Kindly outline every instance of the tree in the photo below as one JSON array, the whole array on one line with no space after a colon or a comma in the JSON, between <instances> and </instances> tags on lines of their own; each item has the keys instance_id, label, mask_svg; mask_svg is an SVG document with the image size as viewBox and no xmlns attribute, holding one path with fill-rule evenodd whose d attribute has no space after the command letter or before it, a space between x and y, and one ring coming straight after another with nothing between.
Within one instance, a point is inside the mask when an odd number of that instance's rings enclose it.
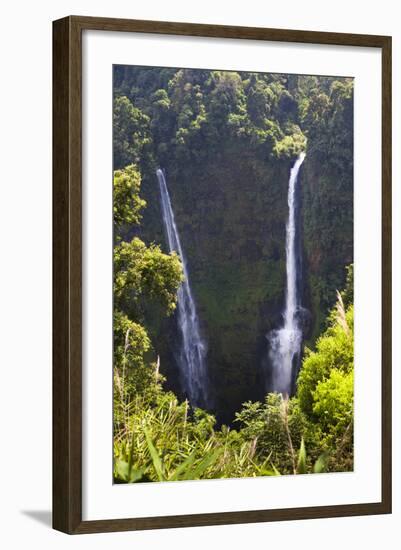
<instances>
[{"instance_id":1,"label":"tree","mask_svg":"<svg viewBox=\"0 0 401 550\"><path fill-rule=\"evenodd\" d=\"M216 138L225 133L230 114L244 114L246 111L246 100L240 75L236 72L220 71L212 71L210 75L209 83L211 90L208 96L207 110L210 115L210 120L213 131L213 136Z\"/></svg>"},{"instance_id":2,"label":"tree","mask_svg":"<svg viewBox=\"0 0 401 550\"><path fill-rule=\"evenodd\" d=\"M113 125L113 141L114 163L114 168L122 168L133 163L137 163L141 160L141 156L144 151L150 145L151 141L149 130L150 119L140 109L136 108L126 96L116 98L114 102Z\"/></svg>"},{"instance_id":3,"label":"tree","mask_svg":"<svg viewBox=\"0 0 401 550\"><path fill-rule=\"evenodd\" d=\"M124 398L123 403L136 392L144 392L153 379L154 367L145 358L151 347L149 336L143 324L142 303L150 299L159 303L167 315L171 314L176 307L177 291L183 279L182 265L176 253L164 254L159 247L153 244L148 246L136 236L129 240L122 240L123 229L127 226L134 227L139 224L142 210L146 203L139 196L141 179L138 169L133 165L129 165L125 169L116 171L114 175L114 221L115 231L118 237L114 249L114 353L115 387Z\"/></svg>"},{"instance_id":4,"label":"tree","mask_svg":"<svg viewBox=\"0 0 401 550\"><path fill-rule=\"evenodd\" d=\"M146 206L146 202L140 198L139 193L141 181L140 174L136 166L130 163L124 170L118 170L114 173L113 196L113 213L114 225L117 230L128 225L139 225L141 218L141 210Z\"/></svg>"},{"instance_id":5,"label":"tree","mask_svg":"<svg viewBox=\"0 0 401 550\"><path fill-rule=\"evenodd\" d=\"M244 404L240 412L236 414L236 420L241 426L240 434L248 441L255 440L255 456L262 461L267 459L282 473L294 473L296 469L296 451L301 445L301 441L306 438L309 445L309 439L307 427L307 419L300 409L297 399L288 400L276 393L271 393L266 395L264 403L257 403L248 402Z\"/></svg>"},{"instance_id":6,"label":"tree","mask_svg":"<svg viewBox=\"0 0 401 550\"><path fill-rule=\"evenodd\" d=\"M346 312L341 304L342 300L340 296L336 307L330 314L331 324L324 334L317 340L316 351L306 350L302 366L297 383L297 393L301 408L308 416L313 418L314 414L315 395L314 393L318 384L326 380L330 377L331 371L335 369L345 374L350 373L353 369L354 354L353 347L353 307L351 304Z\"/></svg>"},{"instance_id":7,"label":"tree","mask_svg":"<svg viewBox=\"0 0 401 550\"><path fill-rule=\"evenodd\" d=\"M144 327L139 324L132 321L125 315L117 310L114 314L114 353L115 391L120 399L124 403L136 394L143 394L154 381L154 371L146 364L145 355L150 350L150 339Z\"/></svg>"},{"instance_id":8,"label":"tree","mask_svg":"<svg viewBox=\"0 0 401 550\"><path fill-rule=\"evenodd\" d=\"M313 393L313 413L318 419L319 423L323 430L335 434L343 432L352 421L353 417L353 403L354 375L353 371L346 373L338 369L332 369L328 377L324 380L319 381Z\"/></svg>"},{"instance_id":9,"label":"tree","mask_svg":"<svg viewBox=\"0 0 401 550\"><path fill-rule=\"evenodd\" d=\"M262 80L257 79L254 76L251 80L251 84L248 89L247 98L247 111L252 122L256 125L263 127L265 122L265 119L270 117L271 112L277 98L271 88Z\"/></svg>"},{"instance_id":10,"label":"tree","mask_svg":"<svg viewBox=\"0 0 401 550\"><path fill-rule=\"evenodd\" d=\"M344 307L343 294L349 301L351 296L351 286L352 268L348 269L348 283L346 289L342 294L337 293L337 303L329 315L330 326L318 340L316 346L316 351L307 350L297 382L297 397L301 409L308 420L311 428L316 427L320 448L329 454L329 466L331 471L347 471L351 469L353 464L353 428L354 362L354 311L353 304L348 301L348 307Z\"/></svg>"},{"instance_id":11,"label":"tree","mask_svg":"<svg viewBox=\"0 0 401 550\"><path fill-rule=\"evenodd\" d=\"M175 309L178 288L183 279L181 263L176 253L167 254L163 253L158 245L146 246L144 242L137 237L129 241L123 241L114 248L114 297L116 306L136 317L141 316L141 301L149 299L159 301L164 308L167 314L171 314Z\"/></svg>"}]
</instances>

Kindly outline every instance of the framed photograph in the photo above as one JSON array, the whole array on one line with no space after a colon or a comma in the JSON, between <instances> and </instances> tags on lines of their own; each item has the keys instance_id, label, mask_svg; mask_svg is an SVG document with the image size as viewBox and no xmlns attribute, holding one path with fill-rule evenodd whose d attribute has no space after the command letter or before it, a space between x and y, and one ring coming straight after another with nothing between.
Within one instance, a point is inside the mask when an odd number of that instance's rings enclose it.
<instances>
[{"instance_id":1,"label":"framed photograph","mask_svg":"<svg viewBox=\"0 0 401 550\"><path fill-rule=\"evenodd\" d=\"M53 527L69 534L391 513L391 37L379 36L82 17L72 15L53 23L53 253L54 343L53 394Z\"/></svg>"}]
</instances>

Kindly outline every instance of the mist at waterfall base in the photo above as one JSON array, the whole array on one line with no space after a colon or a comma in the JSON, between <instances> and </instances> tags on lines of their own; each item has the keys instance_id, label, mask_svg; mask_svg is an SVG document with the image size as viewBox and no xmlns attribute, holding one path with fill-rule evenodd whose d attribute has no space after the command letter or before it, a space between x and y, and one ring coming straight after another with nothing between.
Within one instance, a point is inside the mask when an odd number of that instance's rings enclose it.
<instances>
[{"instance_id":1,"label":"mist at waterfall base","mask_svg":"<svg viewBox=\"0 0 401 550\"><path fill-rule=\"evenodd\" d=\"M301 305L299 288L301 279L301 266L299 246L299 219L297 207L299 172L305 157L305 153L301 153L291 169L288 186L288 218L286 228L286 284L285 305L283 315L283 323L282 327L271 331L266 335L270 345L269 354L271 371L268 376L269 384L268 390L277 392L289 397L294 391L295 380L299 369L301 356L303 334L301 320L305 312Z\"/></svg>"},{"instance_id":2,"label":"mist at waterfall base","mask_svg":"<svg viewBox=\"0 0 401 550\"><path fill-rule=\"evenodd\" d=\"M169 251L177 253L181 260L183 268L184 281L179 288L177 298L177 320L179 336L181 340L176 356L180 377L181 388L183 393L193 407L211 408L211 401L206 362L207 346L201 335L198 316L195 303L190 286L188 270L174 216L165 176L162 170L158 169L156 173L159 185L163 222Z\"/></svg>"}]
</instances>

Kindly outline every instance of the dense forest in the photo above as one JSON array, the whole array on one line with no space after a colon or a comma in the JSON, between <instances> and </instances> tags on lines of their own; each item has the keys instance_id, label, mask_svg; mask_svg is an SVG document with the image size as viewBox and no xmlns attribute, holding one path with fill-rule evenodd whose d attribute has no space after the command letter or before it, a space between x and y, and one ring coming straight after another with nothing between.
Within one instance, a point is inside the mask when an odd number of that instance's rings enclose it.
<instances>
[{"instance_id":1,"label":"dense forest","mask_svg":"<svg viewBox=\"0 0 401 550\"><path fill-rule=\"evenodd\" d=\"M124 482L233 477L353 470L353 80L341 78L181 69L115 66L114 73L113 147L114 151L114 426L115 481ZM303 359L292 396L271 392L267 333L279 325L285 295L287 194L288 173L297 155L306 149L307 157L300 174L299 219L301 234L298 244L302 275L298 282L305 310ZM207 339L207 360L214 404L207 410L191 406L181 388L175 363L177 332L175 320L178 290L185 277L180 256L167 250L155 170L162 167L167 175L203 332Z\"/></svg>"}]
</instances>

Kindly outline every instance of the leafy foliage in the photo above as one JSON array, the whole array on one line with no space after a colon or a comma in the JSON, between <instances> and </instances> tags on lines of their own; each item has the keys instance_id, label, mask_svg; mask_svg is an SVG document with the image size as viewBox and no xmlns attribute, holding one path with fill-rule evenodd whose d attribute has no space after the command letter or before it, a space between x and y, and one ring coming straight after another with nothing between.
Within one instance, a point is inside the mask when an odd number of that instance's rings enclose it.
<instances>
[{"instance_id":1,"label":"leafy foliage","mask_svg":"<svg viewBox=\"0 0 401 550\"><path fill-rule=\"evenodd\" d=\"M351 372L353 368L353 306L350 306L347 312L344 312L344 318L338 314L336 308L331 314L331 324L325 333L318 340L316 346L316 351L306 350L302 368L298 378L298 386L297 393L301 408L308 416L313 416L313 409L315 401L313 392L315 391L318 383L325 380L329 377L332 370L335 369L345 374Z\"/></svg>"},{"instance_id":2,"label":"leafy foliage","mask_svg":"<svg viewBox=\"0 0 401 550\"><path fill-rule=\"evenodd\" d=\"M146 148L151 142L149 131L149 118L139 109L134 106L127 97L122 96L115 98L113 122L113 141L114 163L115 167L119 168L123 168L133 163L137 163L140 159Z\"/></svg>"},{"instance_id":3,"label":"leafy foliage","mask_svg":"<svg viewBox=\"0 0 401 550\"><path fill-rule=\"evenodd\" d=\"M354 309L353 304L349 302L351 267L348 271L348 284L343 294L338 293L337 303L329 315L330 325L324 334L317 340L316 351L307 350L297 382L297 397L301 409L312 426L316 426L319 434L319 443L322 449L330 454L330 468L336 471L341 471L352 469L353 459L353 407L354 382L354 362L353 343L354 339L353 320ZM345 310L342 294L347 297L348 306Z\"/></svg>"},{"instance_id":4,"label":"leafy foliage","mask_svg":"<svg viewBox=\"0 0 401 550\"><path fill-rule=\"evenodd\" d=\"M133 396L152 385L154 365L145 360L151 350L151 343L146 329L143 323L143 303L151 300L157 302L167 314L171 314L176 306L176 294L183 277L181 264L176 254L163 254L157 245L146 246L137 236L127 241L122 238L124 227L138 224L140 220L140 212L145 205L139 194L141 180L139 172L134 165L130 165L125 169L116 171L114 175L114 224L117 240L114 250L114 382L115 395L121 403L124 417L127 413L125 410Z\"/></svg>"},{"instance_id":5,"label":"leafy foliage","mask_svg":"<svg viewBox=\"0 0 401 550\"><path fill-rule=\"evenodd\" d=\"M168 313L172 313L176 306L176 291L182 280L182 270L178 256L174 253L167 255L162 252L159 246L155 245L146 246L138 237L134 237L130 242L123 241L115 247L114 254L115 277L114 286L114 295L117 307L134 308L139 314L140 301L144 296L150 299L156 299L164 306Z\"/></svg>"},{"instance_id":6,"label":"leafy foliage","mask_svg":"<svg viewBox=\"0 0 401 550\"><path fill-rule=\"evenodd\" d=\"M114 174L113 197L113 209L114 223L116 227L132 224L139 224L141 220L141 210L146 206L146 202L139 196L140 184L141 182L140 175L135 165L127 165L124 170L117 170Z\"/></svg>"},{"instance_id":7,"label":"leafy foliage","mask_svg":"<svg viewBox=\"0 0 401 550\"><path fill-rule=\"evenodd\" d=\"M353 366L338 359L333 364L333 345L326 346L325 340L339 339L339 349L344 345L343 336L346 331L335 308L331 317L331 326L321 338L315 356L319 355L319 368L317 373L309 356L305 359L299 382L305 393L309 389L312 407L299 395L288 400L277 394L268 394L264 402L246 402L236 416L238 429L231 429L226 426L216 429L214 416L200 409L192 410L187 401L180 404L174 394L163 389L163 379L156 364L146 367L143 357L149 343L146 336L124 318L117 321L122 328L121 333L128 333L124 342L120 339L115 347L117 362L126 366L125 384L129 391L115 391L115 436L114 445L116 482L158 481L293 474L320 473L324 471L342 471L352 469L353 379ZM351 328L352 304L345 316ZM116 380L115 387L121 389L121 380ZM311 378L309 370L315 373Z\"/></svg>"},{"instance_id":8,"label":"leafy foliage","mask_svg":"<svg viewBox=\"0 0 401 550\"><path fill-rule=\"evenodd\" d=\"M307 159L302 168L301 179L303 266L306 274L303 291L303 303L311 313L311 324L306 336L308 347L314 348L316 339L326 327L327 313L336 301L335 290L344 286L346 265L353 260L352 231L353 79L228 71L116 66L114 70L114 106L115 168L120 169L133 163L142 175L141 194L149 206L143 211L140 230L133 231L121 226L123 240L129 242L134 234L147 243L164 243L155 173L157 167L165 167L184 247L190 260L191 284L205 323L209 327L212 374L216 390L217 415L220 422L231 422L243 402L249 399L260 400L264 397L259 373L263 336L277 324L283 299L283 282L285 278L285 249L283 235L287 211L285 188L291 163L299 151L307 149ZM158 312L148 323L148 329L161 343L160 354L164 370L171 371L172 341Z\"/></svg>"},{"instance_id":9,"label":"leafy foliage","mask_svg":"<svg viewBox=\"0 0 401 550\"><path fill-rule=\"evenodd\" d=\"M115 482L127 483L348 471L353 469L353 273L350 265L346 279L343 267L352 261L352 141L353 79L344 79L197 70L117 67L115 71L114 138L114 467ZM216 368L213 377L223 410L229 419L236 411L234 428L218 422L213 414L191 407L166 389L163 363L152 339L157 330L148 321L146 308L155 305L158 320L173 316L184 271L177 255L163 253L160 230L150 233L160 215L152 201L154 170L161 161L174 174L181 221L187 229L186 251L196 250L199 260L190 269L209 332L222 334L221 346L212 345L211 358ZM247 334L263 336L273 325L281 304L284 273L283 221L288 210L281 182L287 180L290 162L307 147L308 151L302 199L305 264L309 275L309 287L305 289L315 321L297 383L296 395L287 400L272 392L243 403L244 388L258 385ZM218 208L227 211L223 224ZM208 224L203 223L203 211L208 211ZM195 203L198 208L188 217ZM244 208L250 213L244 220ZM224 245L219 247L219 234Z\"/></svg>"}]
</instances>

